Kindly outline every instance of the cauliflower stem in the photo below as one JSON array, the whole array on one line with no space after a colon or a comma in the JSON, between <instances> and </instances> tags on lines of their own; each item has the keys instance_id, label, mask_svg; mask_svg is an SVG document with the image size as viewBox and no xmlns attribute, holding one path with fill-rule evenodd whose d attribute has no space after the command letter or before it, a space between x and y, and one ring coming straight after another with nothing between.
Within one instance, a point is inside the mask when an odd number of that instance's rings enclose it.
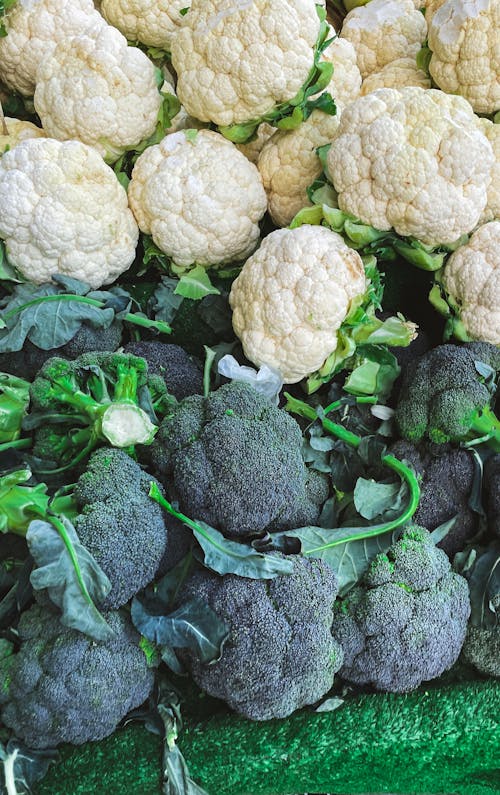
<instances>
[{"instance_id":1,"label":"cauliflower stem","mask_svg":"<svg viewBox=\"0 0 500 795\"><path fill-rule=\"evenodd\" d=\"M332 116L336 114L336 108L334 100L328 92L321 93L329 84L333 74L333 66L330 62L321 60L322 54L332 42L334 38L328 38L331 29L326 19L326 11L321 5L316 5L316 9L321 22L320 28L314 51L314 61L306 82L296 96L287 102L278 105L258 119L254 119L243 124L234 124L217 128L222 135L234 143L242 144L254 139L259 124L266 122L281 130L291 130L295 129L310 116L314 109L318 109Z\"/></svg>"}]
</instances>

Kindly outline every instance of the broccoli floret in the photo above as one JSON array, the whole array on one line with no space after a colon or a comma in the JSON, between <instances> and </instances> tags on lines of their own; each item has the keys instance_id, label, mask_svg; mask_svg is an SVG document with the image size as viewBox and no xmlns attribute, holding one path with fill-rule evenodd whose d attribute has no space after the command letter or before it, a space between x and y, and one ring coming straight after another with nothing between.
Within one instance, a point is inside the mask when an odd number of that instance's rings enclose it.
<instances>
[{"instance_id":1,"label":"broccoli floret","mask_svg":"<svg viewBox=\"0 0 500 795\"><path fill-rule=\"evenodd\" d=\"M141 589L153 580L158 569L164 565L171 569L186 553L190 536L177 523L168 521L166 526L162 508L148 496L150 484L156 481L123 451L112 448L101 448L92 454L86 470L80 477L75 487L74 496L81 513L75 520L75 528L82 543L88 549L110 580L112 588L102 605L106 609L117 608L124 604Z\"/></svg>"},{"instance_id":2,"label":"broccoli floret","mask_svg":"<svg viewBox=\"0 0 500 795\"><path fill-rule=\"evenodd\" d=\"M489 527L493 535L500 536L500 455L497 454L488 458L484 465L484 484L485 506Z\"/></svg>"},{"instance_id":3,"label":"broccoli floret","mask_svg":"<svg viewBox=\"0 0 500 795\"><path fill-rule=\"evenodd\" d=\"M31 409L22 427L35 429L33 456L51 462L61 471L72 468L88 455L98 445L105 443L121 448L129 448L136 444L150 444L157 429L155 409L163 410L168 402L165 384L159 376L148 376L147 365L144 359L127 354L109 353L87 353L70 362L59 357L53 357L46 362L31 386Z\"/></svg>"},{"instance_id":4,"label":"broccoli floret","mask_svg":"<svg viewBox=\"0 0 500 795\"><path fill-rule=\"evenodd\" d=\"M116 351L120 344L122 333L122 321L115 320L108 328L100 328L96 329L86 323L82 323L80 328L69 342L59 348L46 351L39 348L26 339L21 350L0 355L0 370L11 373L32 381L47 360L55 355L71 360L85 353L94 351L99 352Z\"/></svg>"},{"instance_id":5,"label":"broccoli floret","mask_svg":"<svg viewBox=\"0 0 500 795\"><path fill-rule=\"evenodd\" d=\"M224 646L221 658L215 663L203 664L189 651L180 651L198 685L211 695L225 700L232 709L253 720L262 720L285 717L303 706L317 701L331 688L335 674L342 662L342 651L330 632L334 602L338 588L337 579L332 569L321 561L293 556L293 573L268 580L256 580L230 575L221 577L207 570L194 572L179 591L179 604L195 595L206 602L230 627L230 635Z\"/></svg>"},{"instance_id":6,"label":"broccoli floret","mask_svg":"<svg viewBox=\"0 0 500 795\"><path fill-rule=\"evenodd\" d=\"M422 682L438 677L457 660L465 638L470 610L469 593L466 580L452 571L446 554L435 547L427 530L415 525L406 528L400 540L391 546L387 554L378 554L360 583L348 593L346 598L336 603L332 632L344 651L344 662L340 675L350 682L371 685L380 690L394 692L409 692Z\"/></svg>"},{"instance_id":7,"label":"broccoli floret","mask_svg":"<svg viewBox=\"0 0 500 795\"><path fill-rule=\"evenodd\" d=\"M102 739L112 733L121 719L132 709L137 707L147 699L153 687L154 675L140 646L140 636L133 627L128 617L117 612L104 614L115 635L112 639L104 642L94 640L61 624L55 611L36 604L22 615L18 627L21 644L19 652L10 660L4 687L0 692L0 703L4 704L1 716L4 723L31 748L53 747L63 742L77 744Z\"/></svg>"},{"instance_id":8,"label":"broccoli floret","mask_svg":"<svg viewBox=\"0 0 500 795\"><path fill-rule=\"evenodd\" d=\"M163 422L151 450L154 471L173 487L182 511L195 519L201 519L230 535L242 536L267 530L283 530L315 523L319 515L320 505L327 497L327 488L320 476L309 474L302 457L302 434L296 421L247 384L232 382L221 387L206 398L199 396L189 396Z\"/></svg>"},{"instance_id":9,"label":"broccoli floret","mask_svg":"<svg viewBox=\"0 0 500 795\"><path fill-rule=\"evenodd\" d=\"M470 625L468 629L462 652L464 660L473 666L482 673L488 676L500 678L500 625L495 627L483 628Z\"/></svg>"},{"instance_id":10,"label":"broccoli floret","mask_svg":"<svg viewBox=\"0 0 500 795\"><path fill-rule=\"evenodd\" d=\"M496 451L500 451L500 424L491 407L495 377L500 369L500 350L495 346L485 343L469 343L461 346L449 345L438 346L406 367L396 410L396 421L403 438L415 442L426 438L436 443L454 442L490 436L490 444ZM484 363L490 371L487 375L482 365L476 363Z\"/></svg>"},{"instance_id":11,"label":"broccoli floret","mask_svg":"<svg viewBox=\"0 0 500 795\"><path fill-rule=\"evenodd\" d=\"M181 346L153 341L128 342L123 351L143 358L147 361L149 372L162 376L164 380L169 393L175 396L178 401L190 395L203 393L203 372L200 362L188 354Z\"/></svg>"},{"instance_id":12,"label":"broccoli floret","mask_svg":"<svg viewBox=\"0 0 500 795\"><path fill-rule=\"evenodd\" d=\"M421 445L417 448L411 442L399 441L391 446L390 452L398 458L409 462L421 478L420 486L421 490L418 508L413 517L414 522L432 531L452 518L456 517L454 525L437 546L444 550L450 558L465 547L466 542L474 536L478 528L478 515L468 506L474 479L474 464L472 454L466 450L440 445Z\"/></svg>"}]
</instances>

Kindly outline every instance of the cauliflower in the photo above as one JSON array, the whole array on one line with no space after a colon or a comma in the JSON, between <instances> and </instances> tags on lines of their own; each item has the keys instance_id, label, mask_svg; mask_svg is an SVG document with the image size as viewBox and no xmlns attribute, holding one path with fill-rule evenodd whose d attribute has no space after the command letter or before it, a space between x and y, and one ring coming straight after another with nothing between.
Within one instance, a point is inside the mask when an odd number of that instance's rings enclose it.
<instances>
[{"instance_id":1,"label":"cauliflower","mask_svg":"<svg viewBox=\"0 0 500 795\"><path fill-rule=\"evenodd\" d=\"M294 98L307 80L313 66L315 45L320 31L320 21L313 0L193 0L184 24L173 38L171 48L172 62L178 76L177 90L179 98L188 113L203 121L223 126L243 123L260 117L278 105Z\"/></svg>"},{"instance_id":2,"label":"cauliflower","mask_svg":"<svg viewBox=\"0 0 500 795\"><path fill-rule=\"evenodd\" d=\"M484 118L478 118L478 123L481 130L489 141L492 147L494 156L494 161L491 173L491 181L488 189L487 198L487 204L479 220L481 224L494 219L500 219L500 124L494 123L488 119Z\"/></svg>"},{"instance_id":3,"label":"cauliflower","mask_svg":"<svg viewBox=\"0 0 500 795\"><path fill-rule=\"evenodd\" d=\"M432 53L429 70L434 81L442 90L448 93L459 94L468 100L476 112L486 114L493 113L500 108L499 51L500 9L500 0L446 0L431 8L428 25L428 45Z\"/></svg>"},{"instance_id":4,"label":"cauliflower","mask_svg":"<svg viewBox=\"0 0 500 795\"><path fill-rule=\"evenodd\" d=\"M38 69L34 102L36 110L48 135L62 140L75 138L95 147L109 162L113 162L127 149L132 149L154 133L162 100L158 87L155 67L142 51L128 45L124 35L110 26L104 25L92 35L82 35L67 39L58 44L51 56L45 59Z\"/></svg>"},{"instance_id":5,"label":"cauliflower","mask_svg":"<svg viewBox=\"0 0 500 795\"><path fill-rule=\"evenodd\" d=\"M494 158L491 144L477 126L477 120L468 102L461 97L448 95L438 90L408 87L400 89L379 89L354 101L342 113L338 133L327 156L327 167L338 196L338 204L341 209L380 230L387 231L393 228L401 236L412 236L429 245L452 244L475 227L486 204Z\"/></svg>"},{"instance_id":6,"label":"cauliflower","mask_svg":"<svg viewBox=\"0 0 500 795\"><path fill-rule=\"evenodd\" d=\"M259 221L265 213L267 205L266 197L257 168L238 151L233 144L216 132L201 130L197 132L191 130L178 132L167 136L157 145L149 147L137 160L129 187L129 202L141 230L153 236L154 243L180 266L188 266L194 263L209 266L244 258L254 249L259 238Z\"/></svg>"},{"instance_id":7,"label":"cauliflower","mask_svg":"<svg viewBox=\"0 0 500 795\"><path fill-rule=\"evenodd\" d=\"M128 205L126 193L110 167L106 165L95 149L76 141L62 142L44 138L34 138L25 141L3 155L0 161L0 235L5 241L9 261L26 279L37 284L50 280L52 275L58 272L86 282L94 289L112 282L133 263L138 237L138 229Z\"/></svg>"},{"instance_id":8,"label":"cauliflower","mask_svg":"<svg viewBox=\"0 0 500 795\"><path fill-rule=\"evenodd\" d=\"M276 128L267 122L263 122L258 127L254 138L243 144L236 144L237 147L247 158L251 162L257 165L259 156L264 146L271 137L276 132Z\"/></svg>"},{"instance_id":9,"label":"cauliflower","mask_svg":"<svg viewBox=\"0 0 500 795\"><path fill-rule=\"evenodd\" d=\"M92 28L100 26L105 27L105 22L95 9L92 0L17 0L7 13L3 19L7 33L5 37L0 38L0 78L6 86L26 96L33 96L37 69L41 62L51 54L58 43L69 40L73 36L81 34Z\"/></svg>"},{"instance_id":10,"label":"cauliflower","mask_svg":"<svg viewBox=\"0 0 500 795\"><path fill-rule=\"evenodd\" d=\"M12 149L21 142L30 138L38 138L45 137L45 132L34 124L28 121L8 117L4 117L4 130L0 137L0 153L3 153L9 149Z\"/></svg>"},{"instance_id":11,"label":"cauliflower","mask_svg":"<svg viewBox=\"0 0 500 795\"><path fill-rule=\"evenodd\" d=\"M355 8L346 15L340 35L350 41L356 50L358 66L363 77L378 71L390 62L403 57L415 56L426 38L427 28L425 19L421 12L416 9L412 0L372 0L367 5Z\"/></svg>"},{"instance_id":12,"label":"cauliflower","mask_svg":"<svg viewBox=\"0 0 500 795\"><path fill-rule=\"evenodd\" d=\"M294 130L286 131L277 131L263 147L258 160L258 166L268 197L268 209L275 223L280 226L287 226L300 209L310 204L306 190L322 172L323 168L316 153L317 148L332 141L338 129L341 107L357 97L361 87L361 76L356 63L356 54L353 47L347 40L336 38L323 54L323 58L331 62L334 67L333 76L328 86L328 90L335 99L337 107L337 116L328 115L316 109L307 120Z\"/></svg>"},{"instance_id":13,"label":"cauliflower","mask_svg":"<svg viewBox=\"0 0 500 795\"><path fill-rule=\"evenodd\" d=\"M429 77L422 69L418 68L415 59L411 57L403 57L390 62L383 67L380 71L374 72L368 75L363 82L361 88L361 95L363 96L379 88L400 88L412 86L420 87L426 89L431 89L431 82Z\"/></svg>"},{"instance_id":14,"label":"cauliflower","mask_svg":"<svg viewBox=\"0 0 500 795\"><path fill-rule=\"evenodd\" d=\"M247 260L240 274L233 283L230 295L234 329L241 341L247 358L258 366L266 364L279 370L285 383L294 383L318 369L337 346L337 331L348 313L354 299L364 294L366 287L364 268L359 254L345 244L341 236L324 227L305 225L298 228L277 230L267 236L256 253Z\"/></svg>"},{"instance_id":15,"label":"cauliflower","mask_svg":"<svg viewBox=\"0 0 500 795\"><path fill-rule=\"evenodd\" d=\"M481 226L473 233L468 243L458 248L448 259L443 270L442 281L444 288L457 305L461 321L468 335L473 339L489 342L495 345L500 345L500 221L492 221Z\"/></svg>"},{"instance_id":16,"label":"cauliflower","mask_svg":"<svg viewBox=\"0 0 500 795\"><path fill-rule=\"evenodd\" d=\"M129 41L138 41L146 45L163 49L169 51L172 37L179 26L183 24L184 18L180 13L182 9L189 7L189 0L102 0L100 8L102 14L109 24L115 26Z\"/></svg>"}]
</instances>

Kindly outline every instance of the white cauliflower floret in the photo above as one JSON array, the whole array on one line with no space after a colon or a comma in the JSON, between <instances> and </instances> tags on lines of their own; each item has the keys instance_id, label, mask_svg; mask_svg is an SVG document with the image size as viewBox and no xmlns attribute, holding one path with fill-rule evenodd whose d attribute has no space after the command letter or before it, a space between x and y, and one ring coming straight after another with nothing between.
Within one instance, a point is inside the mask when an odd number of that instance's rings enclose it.
<instances>
[{"instance_id":1,"label":"white cauliflower floret","mask_svg":"<svg viewBox=\"0 0 500 795\"><path fill-rule=\"evenodd\" d=\"M132 264L138 239L138 229L128 205L126 191L119 183L112 169L106 165L96 150L78 141L62 142L46 138L33 138L19 144L0 158L0 237L4 238L9 261L26 279L37 284L51 280L52 274L61 273L86 282L94 289L112 282Z\"/></svg>"},{"instance_id":2,"label":"white cauliflower floret","mask_svg":"<svg viewBox=\"0 0 500 795\"><path fill-rule=\"evenodd\" d=\"M428 26L428 45L432 53L429 70L434 81L444 92L459 94L468 100L476 112L488 114L500 109L500 0L445 0L432 8Z\"/></svg>"},{"instance_id":3,"label":"white cauliflower floret","mask_svg":"<svg viewBox=\"0 0 500 795\"><path fill-rule=\"evenodd\" d=\"M363 96L371 92L380 88L400 88L412 86L427 89L431 89L431 82L429 77L423 69L418 68L415 58L406 57L395 60L384 66L380 71L372 73L366 77L361 86L361 95Z\"/></svg>"},{"instance_id":4,"label":"white cauliflower floret","mask_svg":"<svg viewBox=\"0 0 500 795\"><path fill-rule=\"evenodd\" d=\"M233 311L233 327L243 346L245 356L257 366L267 365L278 369L285 383L294 383L318 369L337 346L337 332L349 311L352 301L366 291L366 280L362 262L358 253L347 246L341 236L324 227L305 225L292 230L283 229L272 232L263 241L260 247L246 262L240 274L233 283L229 300Z\"/></svg>"},{"instance_id":5,"label":"white cauliflower floret","mask_svg":"<svg viewBox=\"0 0 500 795\"><path fill-rule=\"evenodd\" d=\"M152 236L156 245L178 265L188 266L194 263L206 266L216 265L244 258L254 249L259 238L259 221L265 213L267 205L265 192L257 169L233 144L217 133L205 130L196 131L178 132L167 136L157 145L149 147L138 159L134 167L128 191L130 205L142 231Z\"/></svg>"},{"instance_id":6,"label":"white cauliflower floret","mask_svg":"<svg viewBox=\"0 0 500 795\"><path fill-rule=\"evenodd\" d=\"M429 245L451 244L475 227L486 204L494 159L491 145L477 126L477 120L468 102L461 97L448 95L438 90L410 87L401 89L379 89L354 101L342 113L338 132L328 154L327 167L337 193L339 208L382 231L393 229L402 236L412 236Z\"/></svg>"},{"instance_id":7,"label":"white cauliflower floret","mask_svg":"<svg viewBox=\"0 0 500 795\"><path fill-rule=\"evenodd\" d=\"M472 235L468 243L458 248L448 259L444 267L442 279L444 288L452 297L459 307L460 318L469 336L473 339L500 345L500 221L494 221L480 226Z\"/></svg>"},{"instance_id":8,"label":"white cauliflower floret","mask_svg":"<svg viewBox=\"0 0 500 795\"><path fill-rule=\"evenodd\" d=\"M172 37L178 27L184 23L185 17L180 13L182 9L189 7L189 0L102 0L100 7L101 12L107 22L117 28L129 41L138 41L146 45L163 49L169 51Z\"/></svg>"},{"instance_id":9,"label":"white cauliflower floret","mask_svg":"<svg viewBox=\"0 0 500 795\"><path fill-rule=\"evenodd\" d=\"M53 54L40 65L37 74L37 82L34 100L36 110L48 135L62 140L77 139L95 147L110 163L117 159L126 149L133 148L153 134L162 100L157 84L155 67L142 51L127 44L125 37L113 27L106 25L95 32L96 36L81 35L57 44Z\"/></svg>"},{"instance_id":10,"label":"white cauliflower floret","mask_svg":"<svg viewBox=\"0 0 500 795\"><path fill-rule=\"evenodd\" d=\"M412 0L372 0L366 5L355 8L346 15L340 35L350 41L356 50L358 66L363 77L378 71L388 63L402 57L415 56L426 38L427 27L424 15L414 7Z\"/></svg>"},{"instance_id":11,"label":"white cauliflower floret","mask_svg":"<svg viewBox=\"0 0 500 795\"><path fill-rule=\"evenodd\" d=\"M264 146L258 160L258 167L268 198L268 211L277 226L288 226L300 209L311 204L307 195L307 189L321 174L324 169L316 152L317 148L332 141L336 135L339 125L339 116L330 116L316 109L308 119L293 131L277 131Z\"/></svg>"},{"instance_id":12,"label":"white cauliflower floret","mask_svg":"<svg viewBox=\"0 0 500 795\"><path fill-rule=\"evenodd\" d=\"M500 219L500 124L495 124L487 118L478 118L478 123L481 130L489 141L492 147L494 157L494 161L491 172L491 181L488 189L487 198L487 204L479 220L481 224L494 219Z\"/></svg>"},{"instance_id":13,"label":"white cauliflower floret","mask_svg":"<svg viewBox=\"0 0 500 795\"><path fill-rule=\"evenodd\" d=\"M32 138L46 137L44 130L43 130L31 122L9 117L4 118L6 132L0 133L0 153L4 152L8 149L10 150L23 141Z\"/></svg>"},{"instance_id":14,"label":"white cauliflower floret","mask_svg":"<svg viewBox=\"0 0 500 795\"><path fill-rule=\"evenodd\" d=\"M334 117L317 110L295 130L275 132L263 147L258 160L258 165L268 197L268 209L275 223L279 226L287 226L299 210L311 204L307 196L307 189L320 175L323 169L316 152L316 148L331 142L337 133L342 106L352 101L360 94L361 76L356 63L356 56L353 46L346 40L337 37L323 54L323 58L334 64L333 76L326 90L335 98L337 113Z\"/></svg>"},{"instance_id":15,"label":"white cauliflower floret","mask_svg":"<svg viewBox=\"0 0 500 795\"><path fill-rule=\"evenodd\" d=\"M97 26L104 27L106 23L95 9L92 0L17 0L4 18L7 35L0 39L0 79L10 88L26 96L32 96L34 92L36 74L39 64L52 53L56 45Z\"/></svg>"},{"instance_id":16,"label":"white cauliflower floret","mask_svg":"<svg viewBox=\"0 0 500 795\"><path fill-rule=\"evenodd\" d=\"M313 0L193 0L184 24L173 38L171 48L172 62L178 76L177 90L179 98L188 113L203 121L223 126L242 123L257 119L275 107L294 98L307 80L313 65L315 44L319 35L320 23Z\"/></svg>"}]
</instances>

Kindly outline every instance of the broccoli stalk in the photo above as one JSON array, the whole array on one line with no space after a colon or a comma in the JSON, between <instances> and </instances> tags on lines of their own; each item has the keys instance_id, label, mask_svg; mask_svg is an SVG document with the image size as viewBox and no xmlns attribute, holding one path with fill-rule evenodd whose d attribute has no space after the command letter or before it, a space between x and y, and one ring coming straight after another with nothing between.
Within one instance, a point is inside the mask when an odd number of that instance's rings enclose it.
<instances>
[{"instance_id":1,"label":"broccoli stalk","mask_svg":"<svg viewBox=\"0 0 500 795\"><path fill-rule=\"evenodd\" d=\"M496 453L500 453L500 421L493 410L488 405L480 409L475 411L467 418L468 433L463 446L468 447L487 442L489 447ZM444 443L448 441L448 437L444 433L440 434L439 429L435 429L431 439L437 443Z\"/></svg>"},{"instance_id":2,"label":"broccoli stalk","mask_svg":"<svg viewBox=\"0 0 500 795\"><path fill-rule=\"evenodd\" d=\"M314 555L323 550L353 540L359 540L376 536L386 533L403 525L408 522L418 508L420 496L420 487L417 477L411 468L393 455L386 454L381 457L382 463L397 473L400 478L406 482L409 488L409 500L405 509L399 516L388 522L370 527L351 528L353 534L348 537L343 533L326 545L303 552L304 555ZM285 409L313 421L320 419L323 427L327 432L354 448L358 448L362 441L361 437L329 419L325 415L339 407L343 401L336 401L319 412L311 406L285 393L287 400ZM367 397L365 398L358 398L358 402L376 402L373 398Z\"/></svg>"},{"instance_id":3,"label":"broccoli stalk","mask_svg":"<svg viewBox=\"0 0 500 795\"><path fill-rule=\"evenodd\" d=\"M53 524L53 514L64 513L68 519L77 515L76 504L72 497L72 487L68 486L61 490L52 498L47 493L47 486L43 483L32 486L26 485L31 477L31 471L28 467L8 473L0 477L0 532L4 533L8 532L25 537L28 526L35 517L42 517Z\"/></svg>"},{"instance_id":4,"label":"broccoli stalk","mask_svg":"<svg viewBox=\"0 0 500 795\"><path fill-rule=\"evenodd\" d=\"M21 432L21 422L29 403L29 382L8 373L0 373L0 443L7 443L13 441L18 440Z\"/></svg>"}]
</instances>

